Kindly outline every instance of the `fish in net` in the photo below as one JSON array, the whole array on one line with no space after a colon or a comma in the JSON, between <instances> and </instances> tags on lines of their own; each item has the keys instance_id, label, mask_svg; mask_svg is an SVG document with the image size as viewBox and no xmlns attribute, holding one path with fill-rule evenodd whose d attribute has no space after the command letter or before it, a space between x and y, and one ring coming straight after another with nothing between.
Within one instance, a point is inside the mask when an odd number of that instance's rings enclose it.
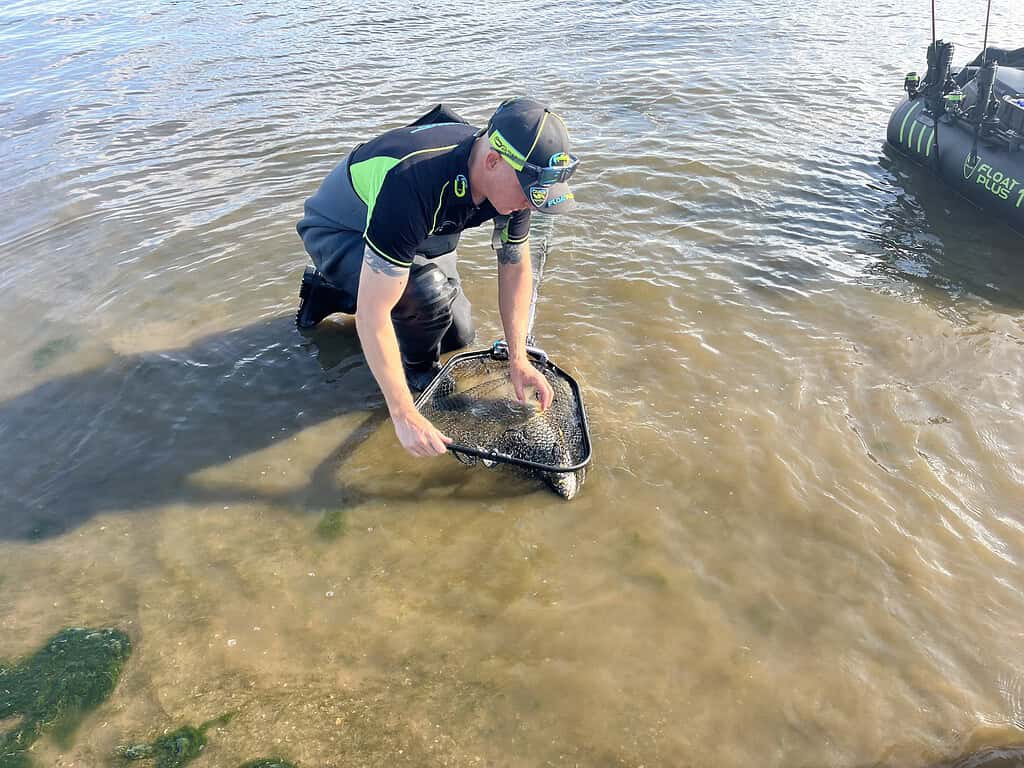
<instances>
[{"instance_id":1,"label":"fish in net","mask_svg":"<svg viewBox=\"0 0 1024 768\"><path fill-rule=\"evenodd\" d=\"M550 407L542 412L536 398L524 403L517 401L511 379L506 347L499 342L490 350L466 353L452 357L418 399L417 406L421 413L454 442L449 448L461 462L491 467L499 463L513 466L539 477L554 491L564 498L573 499L582 486L591 452L588 427L579 387L570 375L549 361L542 351L530 348L530 363L541 372L552 386L554 397Z\"/></svg>"}]
</instances>

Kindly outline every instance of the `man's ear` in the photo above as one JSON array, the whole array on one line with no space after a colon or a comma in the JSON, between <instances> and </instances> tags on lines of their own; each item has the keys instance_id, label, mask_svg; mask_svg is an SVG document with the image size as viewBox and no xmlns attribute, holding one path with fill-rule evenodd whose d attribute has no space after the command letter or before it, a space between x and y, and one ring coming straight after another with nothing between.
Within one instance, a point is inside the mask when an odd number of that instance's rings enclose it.
<instances>
[{"instance_id":1,"label":"man's ear","mask_svg":"<svg viewBox=\"0 0 1024 768\"><path fill-rule=\"evenodd\" d=\"M501 156L493 150L488 150L487 154L485 157L485 165L489 171L493 171L497 164L497 163L502 161Z\"/></svg>"}]
</instances>

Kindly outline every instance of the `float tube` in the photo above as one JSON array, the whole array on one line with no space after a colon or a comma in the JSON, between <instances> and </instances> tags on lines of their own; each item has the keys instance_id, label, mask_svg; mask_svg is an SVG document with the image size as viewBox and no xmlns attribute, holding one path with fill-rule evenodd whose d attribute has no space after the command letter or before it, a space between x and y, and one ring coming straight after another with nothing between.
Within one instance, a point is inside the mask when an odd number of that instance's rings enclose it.
<instances>
[{"instance_id":1,"label":"float tube","mask_svg":"<svg viewBox=\"0 0 1024 768\"><path fill-rule=\"evenodd\" d=\"M897 152L925 166L972 202L1024 234L1024 48L1010 51L989 47L971 63L960 69L951 68L953 45L939 40L928 48L928 71L923 82L913 71L906 76L904 87L907 95L893 112L888 123L887 142Z\"/></svg>"}]
</instances>

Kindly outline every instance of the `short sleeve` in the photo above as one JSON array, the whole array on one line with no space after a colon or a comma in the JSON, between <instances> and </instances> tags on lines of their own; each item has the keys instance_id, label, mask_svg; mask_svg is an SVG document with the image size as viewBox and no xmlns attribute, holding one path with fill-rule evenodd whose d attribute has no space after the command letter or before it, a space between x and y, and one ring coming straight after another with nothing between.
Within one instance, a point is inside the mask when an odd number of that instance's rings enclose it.
<instances>
[{"instance_id":1,"label":"short sleeve","mask_svg":"<svg viewBox=\"0 0 1024 768\"><path fill-rule=\"evenodd\" d=\"M398 266L408 267L412 265L416 249L427 235L428 223L419 197L405 175L392 173L386 177L372 209L369 213L364 239L370 249L386 260Z\"/></svg>"},{"instance_id":2,"label":"short sleeve","mask_svg":"<svg viewBox=\"0 0 1024 768\"><path fill-rule=\"evenodd\" d=\"M501 234L502 243L516 244L526 242L529 236L530 222L531 213L529 209L523 209L525 210L517 211L508 216L507 222Z\"/></svg>"}]
</instances>

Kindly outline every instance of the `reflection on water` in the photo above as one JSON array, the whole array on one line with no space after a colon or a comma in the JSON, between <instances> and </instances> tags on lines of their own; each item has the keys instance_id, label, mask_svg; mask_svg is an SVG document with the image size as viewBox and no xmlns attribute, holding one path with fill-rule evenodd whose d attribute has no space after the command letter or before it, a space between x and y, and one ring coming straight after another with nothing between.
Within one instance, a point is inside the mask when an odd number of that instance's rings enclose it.
<instances>
[{"instance_id":1,"label":"reflection on water","mask_svg":"<svg viewBox=\"0 0 1024 768\"><path fill-rule=\"evenodd\" d=\"M935 768L1018 768L1024 764L1024 747L1004 747L1002 748L988 748L975 753L963 756L951 761L945 762Z\"/></svg>"},{"instance_id":2,"label":"reflection on water","mask_svg":"<svg viewBox=\"0 0 1024 768\"><path fill-rule=\"evenodd\" d=\"M895 156L887 149L880 165L898 179L903 189L884 209L885 216L878 232L873 237L880 248L883 258L875 268L892 277L918 283L939 301L947 303L966 297L978 297L1010 312L1018 312L1024 305L1024 273L1020 268L1020 235L988 217L965 199L953 194L939 183L925 170ZM964 240L972 244L970 248L963 247Z\"/></svg>"},{"instance_id":3,"label":"reflection on water","mask_svg":"<svg viewBox=\"0 0 1024 768\"><path fill-rule=\"evenodd\" d=\"M263 3L238 5L102 3L75 13L45 0L15 0L0 7L0 161L5 215L0 218L0 657L25 658L66 625L118 627L134 645L118 689L66 745L43 737L32 752L39 765L103 765L120 745L225 712L238 712L199 759L227 767L267 754L301 765L894 766L1013 764L1021 729L1024 388L1020 239L967 208L923 172L881 150L886 123L908 69L920 69L931 31L924 11L890 3L664 2L463 8ZM582 493L570 504L512 473L411 458L399 450L349 320L339 318L305 338L291 324L304 257L293 228L303 201L349 147L445 101L479 124L508 95L527 92L564 113L580 155L579 214L557 223L535 327L539 343L582 383L596 456ZM460 268L484 340L501 336L487 233L469 233L460 246ZM982 20L972 10L940 6L939 35L958 37L958 63L981 50ZM1016 7L994 3L990 41L1013 48L1024 36Z\"/></svg>"}]
</instances>

